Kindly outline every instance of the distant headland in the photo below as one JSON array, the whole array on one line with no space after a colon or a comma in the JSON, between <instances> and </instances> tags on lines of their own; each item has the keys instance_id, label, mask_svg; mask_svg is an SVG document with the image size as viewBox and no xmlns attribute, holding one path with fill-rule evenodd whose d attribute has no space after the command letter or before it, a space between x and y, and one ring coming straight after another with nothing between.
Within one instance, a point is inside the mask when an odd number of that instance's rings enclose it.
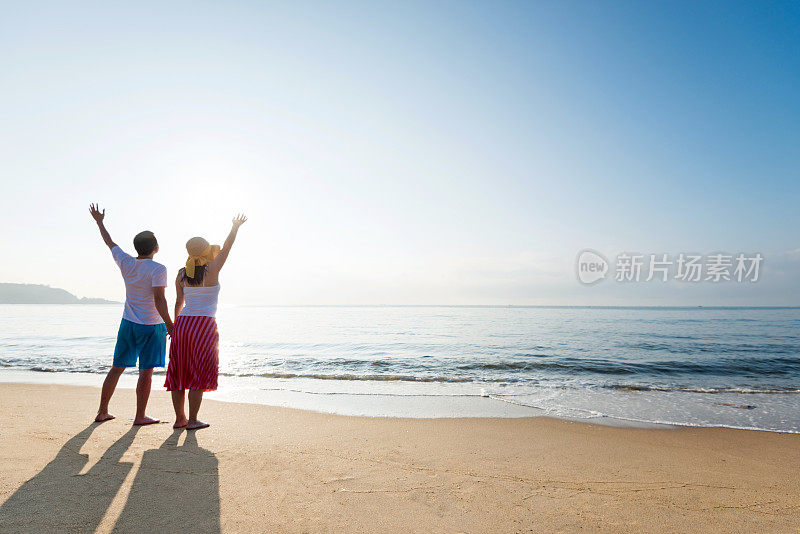
<instances>
[{"instance_id":1,"label":"distant headland","mask_svg":"<svg viewBox=\"0 0 800 534\"><path fill-rule=\"evenodd\" d=\"M44 285L31 284L0 283L0 304L120 304L117 302L99 298L79 298L65 290Z\"/></svg>"}]
</instances>

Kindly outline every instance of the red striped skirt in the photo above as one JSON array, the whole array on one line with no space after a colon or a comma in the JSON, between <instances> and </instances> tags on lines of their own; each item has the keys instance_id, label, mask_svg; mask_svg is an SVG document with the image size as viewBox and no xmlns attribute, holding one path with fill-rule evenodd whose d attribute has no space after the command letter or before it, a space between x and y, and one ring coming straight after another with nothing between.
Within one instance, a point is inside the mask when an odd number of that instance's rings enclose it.
<instances>
[{"instance_id":1,"label":"red striped skirt","mask_svg":"<svg viewBox=\"0 0 800 534\"><path fill-rule=\"evenodd\" d=\"M219 354L218 347L219 337L215 318L206 316L178 316L175 321L172 334L165 385L168 391L181 390L194 390L213 391L217 389L219 366Z\"/></svg>"}]
</instances>

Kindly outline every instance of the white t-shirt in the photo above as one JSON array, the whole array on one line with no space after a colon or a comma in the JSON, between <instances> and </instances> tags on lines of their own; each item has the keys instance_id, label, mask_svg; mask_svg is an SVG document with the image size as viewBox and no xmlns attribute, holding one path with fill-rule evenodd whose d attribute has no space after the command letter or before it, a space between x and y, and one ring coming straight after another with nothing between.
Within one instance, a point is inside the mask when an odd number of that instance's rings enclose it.
<instances>
[{"instance_id":1,"label":"white t-shirt","mask_svg":"<svg viewBox=\"0 0 800 534\"><path fill-rule=\"evenodd\" d=\"M119 267L126 285L126 299L122 318L135 323L151 325L164 323L155 306L152 287L167 287L167 271L165 266L150 259L137 259L124 252L118 245L112 249L112 256Z\"/></svg>"}]
</instances>

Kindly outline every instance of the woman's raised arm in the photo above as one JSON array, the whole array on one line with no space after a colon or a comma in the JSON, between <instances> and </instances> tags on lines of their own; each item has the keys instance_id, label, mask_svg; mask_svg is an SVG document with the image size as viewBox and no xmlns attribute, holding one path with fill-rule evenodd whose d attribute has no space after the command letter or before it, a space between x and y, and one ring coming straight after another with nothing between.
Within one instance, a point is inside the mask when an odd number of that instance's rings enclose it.
<instances>
[{"instance_id":1,"label":"woman's raised arm","mask_svg":"<svg viewBox=\"0 0 800 534\"><path fill-rule=\"evenodd\" d=\"M217 274L220 271L226 261L231 248L236 238L239 227L247 221L247 217L242 214L238 214L232 221L232 227L218 255L209 265Z\"/></svg>"}]
</instances>

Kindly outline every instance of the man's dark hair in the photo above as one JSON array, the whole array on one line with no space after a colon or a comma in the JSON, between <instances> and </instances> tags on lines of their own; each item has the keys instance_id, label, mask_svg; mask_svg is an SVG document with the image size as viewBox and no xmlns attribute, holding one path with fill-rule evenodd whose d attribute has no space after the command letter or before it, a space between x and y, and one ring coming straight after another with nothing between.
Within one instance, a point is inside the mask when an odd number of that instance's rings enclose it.
<instances>
[{"instance_id":1,"label":"man's dark hair","mask_svg":"<svg viewBox=\"0 0 800 534\"><path fill-rule=\"evenodd\" d=\"M154 251L158 244L155 235L150 231L143 231L135 236L133 242L135 249L140 256L145 256L149 255Z\"/></svg>"}]
</instances>

